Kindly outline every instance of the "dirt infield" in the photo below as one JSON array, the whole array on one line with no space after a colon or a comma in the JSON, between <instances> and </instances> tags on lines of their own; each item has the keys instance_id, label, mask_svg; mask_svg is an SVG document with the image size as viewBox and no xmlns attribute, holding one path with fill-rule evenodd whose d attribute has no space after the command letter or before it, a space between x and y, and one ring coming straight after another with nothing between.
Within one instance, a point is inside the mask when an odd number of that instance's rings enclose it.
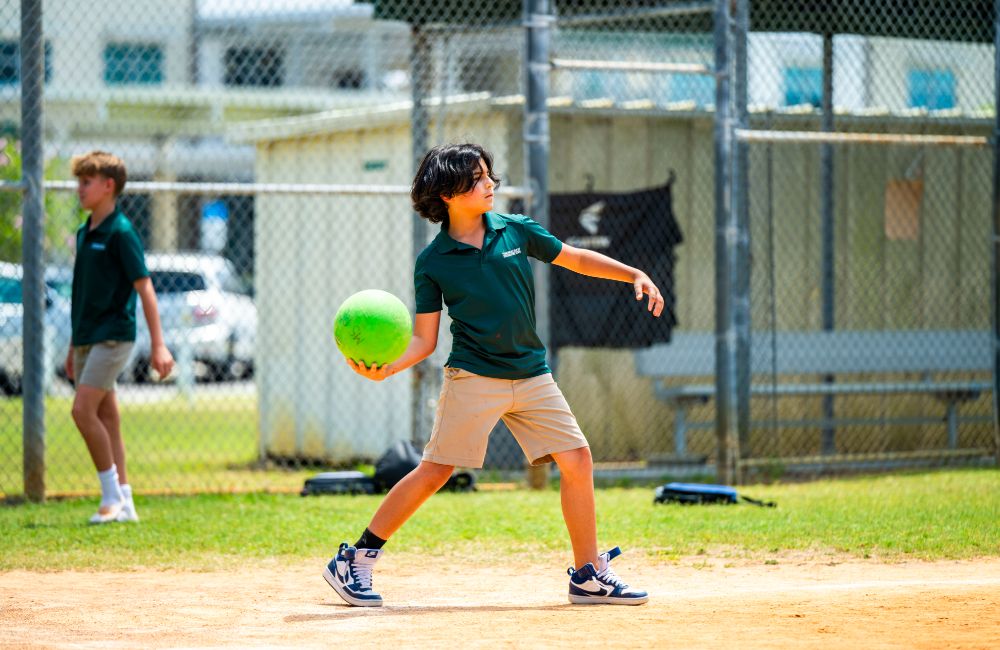
<instances>
[{"instance_id":1,"label":"dirt infield","mask_svg":"<svg viewBox=\"0 0 1000 650\"><path fill-rule=\"evenodd\" d=\"M343 647L349 643L373 647L413 647L457 643L465 647L594 647L887 648L1000 648L1000 560L888 563L784 557L775 564L694 559L658 564L624 554L615 564L621 576L650 591L650 603L635 607L572 606L566 600L566 582L558 557L546 564L460 564L453 558L424 558L387 554L378 567L375 584L388 604L379 610L345 606L320 577L323 561L282 567L272 562L249 565L240 572L189 573L139 570L125 573L60 572L42 573L19 571L0 574L0 647Z\"/></svg>"}]
</instances>

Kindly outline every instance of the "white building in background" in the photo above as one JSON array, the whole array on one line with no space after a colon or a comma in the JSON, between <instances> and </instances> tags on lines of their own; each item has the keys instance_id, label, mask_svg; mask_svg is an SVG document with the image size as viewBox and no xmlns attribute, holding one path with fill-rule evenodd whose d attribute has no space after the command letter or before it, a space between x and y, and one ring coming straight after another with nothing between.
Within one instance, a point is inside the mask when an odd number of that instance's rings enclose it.
<instances>
[{"instance_id":1,"label":"white building in background","mask_svg":"<svg viewBox=\"0 0 1000 650\"><path fill-rule=\"evenodd\" d=\"M250 182L254 175L254 149L225 141L225 126L236 122L303 115L407 94L399 88L400 72L406 69L408 32L404 25L373 21L371 6L340 0L320 3L295 0L279 3L221 2L217 0L105 0L98 9L74 0L47 0L44 7L46 156L64 158L96 147L113 151L126 159L133 180ZM165 249L194 246L201 200L179 201L164 194L132 195L130 208L152 248ZM18 0L0 0L0 114L0 129L16 133L20 119L20 21Z\"/></svg>"},{"instance_id":2,"label":"white building in background","mask_svg":"<svg viewBox=\"0 0 1000 650\"><path fill-rule=\"evenodd\" d=\"M46 55L46 119L52 154L65 155L100 141L128 155L138 178L181 177L249 181L253 175L250 149L223 143L224 125L234 122L294 116L373 103L373 98L406 100L409 96L410 32L405 23L373 20L371 5L344 0L172 0L104 0L98 10L74 0L46 0L43 21ZM911 109L981 111L993 105L992 45L911 41L843 35L834 37L834 104L847 111L904 112ZM504 31L451 33L434 39L432 94L443 96L474 92L509 95L521 92L521 43L516 25ZM815 34L752 34L749 39L749 104L763 109L819 104L822 80L822 39ZM688 103L703 110L715 103L712 76L624 72L561 70L552 74L551 95L618 102ZM552 36L555 57L712 64L713 46L710 34L659 34L651 32L599 32L556 27ZM19 120L19 1L0 0L0 15L10 18L0 23L0 126L16 127Z\"/></svg>"},{"instance_id":3,"label":"white building in background","mask_svg":"<svg viewBox=\"0 0 1000 650\"><path fill-rule=\"evenodd\" d=\"M133 179L172 181L253 181L256 151L250 146L225 140L228 124L279 119L409 100L410 31L405 23L373 20L371 5L343 0L104 0L98 9L76 0L46 0L43 21L46 56L46 119L48 155L65 158L91 148L111 149L127 159ZM892 114L923 110L974 115L992 109L993 83L991 45L918 42L844 35L835 37L834 100L838 110ZM432 95L449 97L475 93L504 96L521 93L523 39L516 25L491 30L441 34L432 38ZM751 34L749 46L749 101L755 110L813 109L820 104L822 40L811 34ZM621 106L679 106L691 110L711 110L715 93L713 76L557 69L551 76L551 96ZM553 33L553 55L572 58L712 64L712 35L597 31L556 27ZM19 1L0 0L0 54L0 130L15 131L20 120ZM185 235L197 221L198 202L179 203L163 195L138 198L132 212L149 223L150 246L162 249L189 246L198 239Z\"/></svg>"},{"instance_id":4,"label":"white building in background","mask_svg":"<svg viewBox=\"0 0 1000 650\"><path fill-rule=\"evenodd\" d=\"M834 104L836 109L847 112L896 113L905 114L915 110L950 111L967 114L977 114L993 106L993 54L991 44L921 41L848 35L834 36ZM757 33L750 36L748 47L749 105L763 109L792 106L820 105L822 93L822 37L814 34L771 34Z\"/></svg>"}]
</instances>

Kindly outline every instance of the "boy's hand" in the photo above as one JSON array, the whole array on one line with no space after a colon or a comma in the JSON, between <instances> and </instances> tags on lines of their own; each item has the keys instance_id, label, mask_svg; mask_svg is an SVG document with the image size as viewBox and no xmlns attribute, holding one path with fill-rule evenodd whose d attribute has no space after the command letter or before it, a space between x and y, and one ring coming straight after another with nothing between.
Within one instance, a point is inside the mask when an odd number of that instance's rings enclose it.
<instances>
[{"instance_id":1,"label":"boy's hand","mask_svg":"<svg viewBox=\"0 0 1000 650\"><path fill-rule=\"evenodd\" d=\"M67 379L71 381L75 379L74 375L73 358L73 350L72 346L70 346L65 362L64 366L66 374Z\"/></svg>"},{"instance_id":2,"label":"boy's hand","mask_svg":"<svg viewBox=\"0 0 1000 650\"><path fill-rule=\"evenodd\" d=\"M636 300L641 301L644 293L649 295L648 311L652 312L654 317L659 317L664 307L664 300L659 290L646 274L640 272L633 281Z\"/></svg>"},{"instance_id":3,"label":"boy's hand","mask_svg":"<svg viewBox=\"0 0 1000 650\"><path fill-rule=\"evenodd\" d=\"M167 378L171 372L174 366L174 360L171 354L165 345L154 346L151 352L150 365L156 372L159 376L161 380Z\"/></svg>"},{"instance_id":4,"label":"boy's hand","mask_svg":"<svg viewBox=\"0 0 1000 650\"><path fill-rule=\"evenodd\" d=\"M393 374L391 371L391 364L384 364L380 367L373 363L370 368L366 366L362 363L358 363L350 359L346 359L349 366L357 373L368 379L378 382L382 381Z\"/></svg>"}]
</instances>

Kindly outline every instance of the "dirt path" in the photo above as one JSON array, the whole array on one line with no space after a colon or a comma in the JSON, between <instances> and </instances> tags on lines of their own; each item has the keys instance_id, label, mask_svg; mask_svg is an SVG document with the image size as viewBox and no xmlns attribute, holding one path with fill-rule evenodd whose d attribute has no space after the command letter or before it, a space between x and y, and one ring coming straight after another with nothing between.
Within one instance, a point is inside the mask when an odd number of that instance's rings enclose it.
<instances>
[{"instance_id":1,"label":"dirt path","mask_svg":"<svg viewBox=\"0 0 1000 650\"><path fill-rule=\"evenodd\" d=\"M677 564L653 564L625 555L615 563L621 576L650 592L650 603L636 608L571 606L566 600L566 579L557 564L505 566L455 563L454 558L432 558L421 568L419 557L386 555L378 566L375 585L388 603L381 610L346 607L320 577L323 561L292 566L248 565L244 571L200 573L145 571L122 573L61 572L57 573L10 572L0 575L0 647L247 647L419 647L443 644L474 648L568 646L667 648L720 647L759 648L1000 648L1000 560L889 564L855 561L836 564L783 558L777 566L758 563L733 566L687 559Z\"/></svg>"}]
</instances>

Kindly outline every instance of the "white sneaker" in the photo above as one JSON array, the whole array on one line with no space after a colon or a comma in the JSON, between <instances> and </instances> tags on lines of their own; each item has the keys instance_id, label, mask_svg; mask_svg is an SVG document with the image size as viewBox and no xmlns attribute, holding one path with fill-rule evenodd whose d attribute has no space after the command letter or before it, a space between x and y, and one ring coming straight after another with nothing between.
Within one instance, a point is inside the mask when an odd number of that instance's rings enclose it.
<instances>
[{"instance_id":1,"label":"white sneaker","mask_svg":"<svg viewBox=\"0 0 1000 650\"><path fill-rule=\"evenodd\" d=\"M620 548L616 547L599 555L599 570L589 563L577 570L570 566L568 572L570 576L569 591L569 602L576 604L599 604L638 605L648 602L647 592L633 588L620 579L609 566L610 561L622 553Z\"/></svg>"},{"instance_id":2,"label":"white sneaker","mask_svg":"<svg viewBox=\"0 0 1000 650\"><path fill-rule=\"evenodd\" d=\"M329 563L322 575L328 583L349 605L368 607L380 607L383 603L382 596L372 590L372 570L375 563L384 551L380 549L358 549L344 542L340 546L337 554Z\"/></svg>"},{"instance_id":3,"label":"white sneaker","mask_svg":"<svg viewBox=\"0 0 1000 650\"><path fill-rule=\"evenodd\" d=\"M122 502L114 503L100 506L99 510L89 519L89 524L104 524L118 521L122 514L124 503Z\"/></svg>"},{"instance_id":4,"label":"white sneaker","mask_svg":"<svg viewBox=\"0 0 1000 650\"><path fill-rule=\"evenodd\" d=\"M128 498L123 501L121 510L116 521L123 522L136 522L140 521L135 508L134 499Z\"/></svg>"}]
</instances>

